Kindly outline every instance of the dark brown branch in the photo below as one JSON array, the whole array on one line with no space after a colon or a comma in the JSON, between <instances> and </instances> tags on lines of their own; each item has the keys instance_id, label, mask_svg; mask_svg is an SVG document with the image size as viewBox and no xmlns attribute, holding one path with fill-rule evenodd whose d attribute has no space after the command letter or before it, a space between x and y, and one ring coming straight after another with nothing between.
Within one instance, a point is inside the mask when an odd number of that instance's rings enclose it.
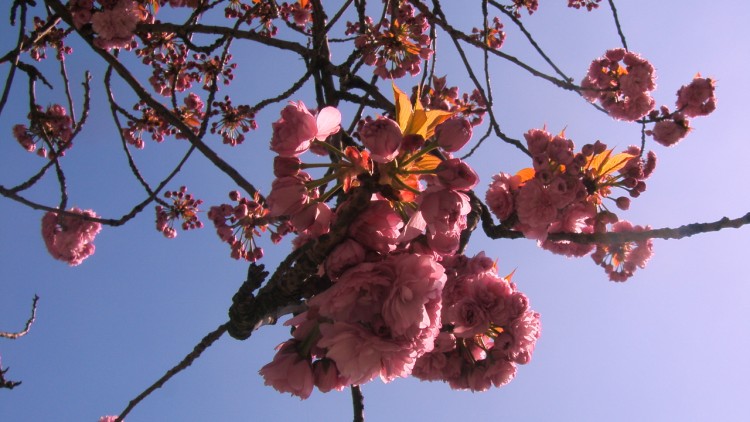
<instances>
[{"instance_id":1,"label":"dark brown branch","mask_svg":"<svg viewBox=\"0 0 750 422\"><path fill-rule=\"evenodd\" d=\"M121 422L133 409L137 405L154 391L162 386L174 376L190 366L197 358L226 332L228 323L224 323L215 330L206 335L194 348L191 352L187 355L175 366L169 370L158 380L135 398L129 402L128 406L121 412L116 421Z\"/></svg>"},{"instance_id":2,"label":"dark brown branch","mask_svg":"<svg viewBox=\"0 0 750 422\"><path fill-rule=\"evenodd\" d=\"M628 51L628 48L625 36L622 30L618 15L617 10L614 3L614 0L609 0L609 3L615 23L617 31L622 43L624 49Z\"/></svg>"},{"instance_id":3,"label":"dark brown branch","mask_svg":"<svg viewBox=\"0 0 750 422\"><path fill-rule=\"evenodd\" d=\"M351 390L353 409L354 416L353 419L354 422L365 422L364 413L364 397L362 393L360 385L351 385Z\"/></svg>"}]
</instances>

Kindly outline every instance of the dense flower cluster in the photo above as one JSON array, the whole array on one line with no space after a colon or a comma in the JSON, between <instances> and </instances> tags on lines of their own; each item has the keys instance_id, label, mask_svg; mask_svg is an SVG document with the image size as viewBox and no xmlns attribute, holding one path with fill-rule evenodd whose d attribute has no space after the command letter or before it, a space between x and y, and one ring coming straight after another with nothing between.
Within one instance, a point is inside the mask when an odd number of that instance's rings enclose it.
<instances>
[{"instance_id":1,"label":"dense flower cluster","mask_svg":"<svg viewBox=\"0 0 750 422\"><path fill-rule=\"evenodd\" d=\"M629 197L636 198L647 189L645 180L650 176L656 166L656 155L651 151L642 159L640 149L634 146L619 154L615 154L602 142L584 145L581 152L574 152L574 144L562 134L554 136L544 130L534 129L526 132L525 137L535 167L522 170L516 175L501 173L495 175L486 195L486 204L506 227L520 231L528 238L537 239L542 247L556 253L571 256L583 256L594 250L594 245L564 241L551 241L546 238L552 233L602 233L607 231L607 225L618 221L617 216L606 207L605 199L612 200L618 209L628 209L631 200L625 196L612 198L613 189L618 188L628 193Z\"/></svg>"},{"instance_id":2,"label":"dense flower cluster","mask_svg":"<svg viewBox=\"0 0 750 422\"><path fill-rule=\"evenodd\" d=\"M715 87L713 79L696 76L690 84L682 86L677 92L676 111L672 112L663 105L658 112L654 111L648 116L656 122L651 130L646 131L655 141L665 146L672 146L685 137L691 129L688 117L706 116L716 109Z\"/></svg>"},{"instance_id":3,"label":"dense flower cluster","mask_svg":"<svg viewBox=\"0 0 750 422\"><path fill-rule=\"evenodd\" d=\"M96 0L100 7L95 7L94 0L72 0L70 4L71 12L75 26L80 29L85 25L90 24L97 37L93 42L97 47L108 50L115 48L134 48L133 39L135 29L138 23L147 19L148 14L144 7L133 0Z\"/></svg>"},{"instance_id":4,"label":"dense flower cluster","mask_svg":"<svg viewBox=\"0 0 750 422\"><path fill-rule=\"evenodd\" d=\"M458 253L471 208L467 192L479 183L477 175L466 163L450 156L471 140L472 127L468 120L443 111L426 111L418 100L413 106L406 94L395 88L398 110L396 120L384 117L364 121L357 132L365 150L349 147L344 153L324 140L338 129L339 113L331 107L322 109L316 118L300 103L292 103L282 111L282 118L275 123L271 149L279 154L274 164L276 177L268 200L271 217L288 218L302 242L328 232L330 225L348 205L346 200L334 211L329 209L324 200L340 187L346 191L367 179L375 181L380 189L346 230L347 238L334 248L319 270L333 285L308 301L308 310L288 322L295 327L292 338L279 346L275 359L260 370L267 384L305 399L316 386L320 391L339 390L349 384L363 384L377 377L387 382L413 373L424 379L444 379L454 388L480 391L507 383L515 372L515 363L527 363L539 334L539 315L529 310L527 300L508 279L497 277L493 262L483 255L470 259ZM338 159L327 176L318 181L300 169L315 166L302 163L298 157L313 145L322 146ZM445 361L450 354L454 360L451 371L439 374L437 365L424 362ZM335 180L339 183L330 192L318 193L317 186ZM430 153L437 150L449 158L441 160ZM445 344L444 338L452 338L453 348ZM480 348L490 355L477 357Z\"/></svg>"},{"instance_id":5,"label":"dense flower cluster","mask_svg":"<svg viewBox=\"0 0 750 422\"><path fill-rule=\"evenodd\" d=\"M269 230L268 209L263 206L258 193L252 198L243 198L238 191L233 191L228 195L232 201L237 202L237 205L222 204L218 206L212 206L208 213L208 218L212 220L220 239L231 246L231 257L235 259L243 259L254 262L263 257L263 250L256 245L255 237L260 236L261 231ZM281 225L277 231L272 233L272 240L277 241L290 230Z\"/></svg>"},{"instance_id":6,"label":"dense flower cluster","mask_svg":"<svg viewBox=\"0 0 750 422\"><path fill-rule=\"evenodd\" d=\"M95 252L95 247L93 243L94 239L101 229L101 223L65 214L60 214L50 211L45 214L42 220L42 236L49 252L54 258L66 262L71 266L76 266ZM99 218L93 210L83 210L76 208L70 208L69 213L82 215L89 218Z\"/></svg>"},{"instance_id":7,"label":"dense flower cluster","mask_svg":"<svg viewBox=\"0 0 750 422\"><path fill-rule=\"evenodd\" d=\"M609 50L600 58L593 61L590 66L587 74L581 84L583 89L582 95L591 102L598 102L611 116L619 120L634 121L648 114L655 107L655 102L650 93L656 88L654 70L650 63L636 54L620 48Z\"/></svg>"}]
</instances>

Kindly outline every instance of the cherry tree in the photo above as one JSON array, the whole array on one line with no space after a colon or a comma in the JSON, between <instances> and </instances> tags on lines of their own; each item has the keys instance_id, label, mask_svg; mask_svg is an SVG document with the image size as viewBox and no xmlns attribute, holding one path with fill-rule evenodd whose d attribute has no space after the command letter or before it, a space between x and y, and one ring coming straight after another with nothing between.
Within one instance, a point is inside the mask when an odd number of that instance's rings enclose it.
<instances>
[{"instance_id":1,"label":"cherry tree","mask_svg":"<svg viewBox=\"0 0 750 422\"><path fill-rule=\"evenodd\" d=\"M657 76L669 65L634 43L614 1L585 0L554 6L559 21L595 22L611 44L581 60L574 51L549 50L537 20L553 5L531 1L344 1L70 0L15 0L8 5L10 27L18 36L3 41L5 82L0 102L5 136L0 192L11 210L37 219L36 246L51 256L38 265L72 273L85 270L106 247L126 261L148 255L157 261L150 273L174 291L196 281L170 275L172 264L190 273L193 258L161 263L162 250L176 250L190 258L195 249L210 250L216 265L243 269L222 279L225 316L179 359L173 357L118 409L101 409L101 420L122 420L148 401L159 401L158 393L225 336L251 343L262 327L283 321L275 351L256 370L265 386L305 400L317 392L350 391L355 420L364 420L363 386L405 378L442 383L446 389L485 392L504 388L533 364L544 316L527 288L526 269L508 258L520 242L538 254L566 256L555 283L574 282L583 264L598 270L597 282L612 290L615 283L636 283L658 257L659 239L677 239L746 225L750 214L724 216L721 202L705 220L688 212L680 219L668 212L665 225L648 220L663 210L646 209L632 219L627 211L639 209L649 195L668 195L651 187L662 167L712 119L723 77L712 68L689 69L691 76L674 85L657 83ZM695 163L683 183L725 172L721 164ZM29 333L46 298L34 298L24 330L0 335L14 340ZM117 230L131 230L132 245L101 244L101 239ZM0 388L18 387L23 374L0 367ZM524 102L575 104L572 114L561 104L547 116ZM171 329L166 318L143 322L146 330ZM550 94L518 94L532 84L546 87ZM582 127L594 120L607 122L585 133ZM513 115L515 106L529 110L530 118ZM132 252L150 244L146 255Z\"/></svg>"}]
</instances>

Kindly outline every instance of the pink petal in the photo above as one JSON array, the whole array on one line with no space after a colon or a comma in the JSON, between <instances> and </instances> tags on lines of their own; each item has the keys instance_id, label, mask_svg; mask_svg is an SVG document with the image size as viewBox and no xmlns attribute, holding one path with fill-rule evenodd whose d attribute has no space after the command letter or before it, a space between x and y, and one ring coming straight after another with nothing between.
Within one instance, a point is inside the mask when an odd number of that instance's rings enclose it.
<instances>
[{"instance_id":1,"label":"pink petal","mask_svg":"<svg viewBox=\"0 0 750 422\"><path fill-rule=\"evenodd\" d=\"M334 107L329 106L322 109L317 116L317 125L318 131L315 138L320 141L324 141L328 136L336 133L339 131L341 119L341 113Z\"/></svg>"}]
</instances>

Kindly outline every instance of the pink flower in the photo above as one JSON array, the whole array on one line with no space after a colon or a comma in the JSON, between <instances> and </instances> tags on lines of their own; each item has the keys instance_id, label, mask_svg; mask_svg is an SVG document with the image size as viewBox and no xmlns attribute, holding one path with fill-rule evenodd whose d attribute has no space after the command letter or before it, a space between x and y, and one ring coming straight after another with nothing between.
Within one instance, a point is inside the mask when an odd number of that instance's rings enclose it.
<instances>
[{"instance_id":1,"label":"pink flower","mask_svg":"<svg viewBox=\"0 0 750 422\"><path fill-rule=\"evenodd\" d=\"M326 273L333 281L337 280L342 273L347 269L364 261L365 257L365 249L357 242L351 239L347 239L336 247L327 257L324 265Z\"/></svg>"},{"instance_id":2,"label":"pink flower","mask_svg":"<svg viewBox=\"0 0 750 422\"><path fill-rule=\"evenodd\" d=\"M99 422L114 422L117 420L118 416L114 415L107 415L99 418Z\"/></svg>"},{"instance_id":3,"label":"pink flower","mask_svg":"<svg viewBox=\"0 0 750 422\"><path fill-rule=\"evenodd\" d=\"M333 214L327 204L319 202L315 202L306 206L298 213L292 216L292 223L296 231L300 233L304 232L313 236L317 237L329 232Z\"/></svg>"},{"instance_id":4,"label":"pink flower","mask_svg":"<svg viewBox=\"0 0 750 422\"><path fill-rule=\"evenodd\" d=\"M313 368L314 384L321 392L325 393L334 390L341 391L350 384L349 380L341 376L336 366L335 362L329 359L323 359L313 362Z\"/></svg>"},{"instance_id":5,"label":"pink flower","mask_svg":"<svg viewBox=\"0 0 750 422\"><path fill-rule=\"evenodd\" d=\"M267 199L270 216L291 216L301 211L309 201L310 197L310 193L305 183L311 179L307 173L301 172L296 176L280 177L273 181L271 191Z\"/></svg>"},{"instance_id":6,"label":"pink flower","mask_svg":"<svg viewBox=\"0 0 750 422\"><path fill-rule=\"evenodd\" d=\"M383 304L391 289L395 276L393 268L382 263L360 263L343 273L335 284L325 291L315 296L309 301L310 307L318 310L319 314L337 321L370 323L382 312Z\"/></svg>"},{"instance_id":7,"label":"pink flower","mask_svg":"<svg viewBox=\"0 0 750 422\"><path fill-rule=\"evenodd\" d=\"M457 158L452 158L441 162L435 170L439 183L447 189L458 190L469 190L475 187L479 180L478 176L469 165Z\"/></svg>"},{"instance_id":8,"label":"pink flower","mask_svg":"<svg viewBox=\"0 0 750 422\"><path fill-rule=\"evenodd\" d=\"M318 132L317 122L301 100L299 103L292 102L281 111L281 118L272 124L273 132L270 149L280 155L288 157L300 155L310 147L310 143Z\"/></svg>"},{"instance_id":9,"label":"pink flower","mask_svg":"<svg viewBox=\"0 0 750 422\"><path fill-rule=\"evenodd\" d=\"M446 279L444 268L430 256L426 255L405 254L391 257L383 263L393 267L396 276L382 310L384 322L390 327L392 336L397 338L416 339L425 335L430 338L428 348L432 350L433 340L439 331L442 290Z\"/></svg>"},{"instance_id":10,"label":"pink flower","mask_svg":"<svg viewBox=\"0 0 750 422\"><path fill-rule=\"evenodd\" d=\"M438 125L435 129L435 137L439 145L444 151L451 152L455 152L461 149L472 138L472 127L470 123L467 119L458 117L453 117Z\"/></svg>"},{"instance_id":11,"label":"pink flower","mask_svg":"<svg viewBox=\"0 0 750 422\"><path fill-rule=\"evenodd\" d=\"M465 217L471 210L468 196L463 193L451 190L436 188L431 188L421 193L418 199L420 210L429 230L435 233L451 232L465 228L465 219L460 218Z\"/></svg>"},{"instance_id":12,"label":"pink flower","mask_svg":"<svg viewBox=\"0 0 750 422\"><path fill-rule=\"evenodd\" d=\"M403 138L399 125L395 121L382 117L375 120L369 121L361 128L360 135L363 143L370 151L372 160L381 163L386 163L392 161L398 154Z\"/></svg>"},{"instance_id":13,"label":"pink flower","mask_svg":"<svg viewBox=\"0 0 750 422\"><path fill-rule=\"evenodd\" d=\"M274 174L277 178L291 176L296 176L300 172L301 168L301 162L299 158L293 156L289 157L281 156L275 156L273 166L274 170Z\"/></svg>"},{"instance_id":14,"label":"pink flower","mask_svg":"<svg viewBox=\"0 0 750 422\"><path fill-rule=\"evenodd\" d=\"M673 146L687 135L691 129L689 125L689 121L680 113L675 113L672 119L664 120L655 123L653 129L646 133L651 135L655 141L665 146Z\"/></svg>"},{"instance_id":15,"label":"pink flower","mask_svg":"<svg viewBox=\"0 0 750 422\"><path fill-rule=\"evenodd\" d=\"M678 110L688 117L706 116L715 110L716 106L716 99L714 95L715 84L713 80L709 78L695 77L691 83L680 88L677 92L678 99L676 103Z\"/></svg>"},{"instance_id":16,"label":"pink flower","mask_svg":"<svg viewBox=\"0 0 750 422\"><path fill-rule=\"evenodd\" d=\"M99 38L94 42L101 48L109 49L125 47L129 45L133 37L137 23L143 19L137 5L134 0L120 0L112 9L105 9L99 12L94 13L91 17L92 28Z\"/></svg>"},{"instance_id":17,"label":"pink flower","mask_svg":"<svg viewBox=\"0 0 750 422\"><path fill-rule=\"evenodd\" d=\"M547 227L557 218L558 211L553 203L553 199L547 190L537 178L529 181L523 186L519 190L516 200L516 204L517 212L521 229L526 237L538 239L546 238Z\"/></svg>"},{"instance_id":18,"label":"pink flower","mask_svg":"<svg viewBox=\"0 0 750 422\"><path fill-rule=\"evenodd\" d=\"M503 173L493 176L493 180L490 185L485 197L487 205L490 209L501 222L507 219L515 210L515 203L513 193L518 187L518 177Z\"/></svg>"},{"instance_id":19,"label":"pink flower","mask_svg":"<svg viewBox=\"0 0 750 422\"><path fill-rule=\"evenodd\" d=\"M473 367L467 375L467 379L468 389L474 392L479 392L488 390L492 386L501 387L507 384L515 377L516 371L516 366L511 362L505 359L499 359L495 360L489 359L485 359L479 364Z\"/></svg>"},{"instance_id":20,"label":"pink flower","mask_svg":"<svg viewBox=\"0 0 750 422\"><path fill-rule=\"evenodd\" d=\"M349 229L349 234L358 242L365 247L380 253L385 254L395 249L400 237L400 230L405 225L401 217L390 205L389 201L385 200L377 200L371 202L369 206L351 225Z\"/></svg>"},{"instance_id":21,"label":"pink flower","mask_svg":"<svg viewBox=\"0 0 750 422\"><path fill-rule=\"evenodd\" d=\"M552 140L551 134L544 130L538 129L531 129L524 134L525 139L530 153L534 156L546 153L547 149L549 145Z\"/></svg>"},{"instance_id":22,"label":"pink flower","mask_svg":"<svg viewBox=\"0 0 750 422\"><path fill-rule=\"evenodd\" d=\"M412 350L408 342L398 341L379 337L357 324L335 322L331 324L321 324L320 331L322 335L318 345L327 349L326 356L334 361L342 376L348 379L351 384L364 384L379 375L384 382L388 382L398 377L405 377L410 374L416 360L416 352Z\"/></svg>"},{"instance_id":23,"label":"pink flower","mask_svg":"<svg viewBox=\"0 0 750 422\"><path fill-rule=\"evenodd\" d=\"M72 266L76 266L95 252L93 241L102 228L100 223L66 215L60 216L54 212L47 212L42 219L42 234L49 253L56 259L64 261ZM71 208L68 212L92 218L99 217L91 210L83 210L76 208Z\"/></svg>"},{"instance_id":24,"label":"pink flower","mask_svg":"<svg viewBox=\"0 0 750 422\"><path fill-rule=\"evenodd\" d=\"M288 340L277 347L277 352L272 361L263 367L259 372L263 376L265 385L271 386L280 392L287 392L304 399L310 396L314 384L313 373L310 359L301 356L297 349L300 344L299 340Z\"/></svg>"}]
</instances>

